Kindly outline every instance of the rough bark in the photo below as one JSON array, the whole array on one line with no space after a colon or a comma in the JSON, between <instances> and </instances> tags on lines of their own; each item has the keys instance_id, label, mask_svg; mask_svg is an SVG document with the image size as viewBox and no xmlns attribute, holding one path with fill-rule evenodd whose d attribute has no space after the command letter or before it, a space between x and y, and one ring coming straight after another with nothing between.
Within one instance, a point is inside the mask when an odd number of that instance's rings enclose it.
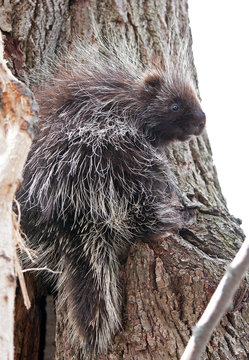
<instances>
[{"instance_id":1,"label":"rough bark","mask_svg":"<svg viewBox=\"0 0 249 360\"><path fill-rule=\"evenodd\" d=\"M123 330L117 334L107 356L99 356L98 359L179 359L191 334L191 329L199 318L213 293L227 265L240 246L243 236L238 221L229 214L217 178L207 134L184 144L176 144L169 149L168 154L178 180L182 195L182 211L185 216L186 222L178 235L169 234L163 238L140 242L131 248L127 262L123 267L121 275L123 286ZM187 1L176 0L138 1L133 0L73 1L54 0L49 2L24 0L24 1L4 1L0 27L5 31L7 43L7 51L10 57L12 68L25 78L30 68L34 69L46 56L55 52L63 45L69 45L74 36L91 37L90 15L92 11L101 32L106 33L105 23L112 24L117 35L122 32L129 39L134 39L138 42L143 60L154 55L160 57L162 47L171 45L172 53L177 52L189 31L187 8ZM202 359L248 359L249 350L248 289L248 280L245 280L237 294L233 305L218 327L207 347ZM57 311L57 336L56 359L81 359L80 355L70 350L70 342L60 320L66 314ZM175 37L168 39L169 28L173 29Z\"/></svg>"}]
</instances>

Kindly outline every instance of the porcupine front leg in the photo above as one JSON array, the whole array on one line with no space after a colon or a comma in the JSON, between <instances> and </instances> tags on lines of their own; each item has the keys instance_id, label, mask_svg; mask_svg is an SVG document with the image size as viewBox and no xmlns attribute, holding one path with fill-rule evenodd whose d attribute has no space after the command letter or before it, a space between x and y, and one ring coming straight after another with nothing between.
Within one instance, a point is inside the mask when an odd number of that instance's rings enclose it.
<instances>
[{"instance_id":1,"label":"porcupine front leg","mask_svg":"<svg viewBox=\"0 0 249 360\"><path fill-rule=\"evenodd\" d=\"M99 353L106 352L108 346L111 342L112 337L120 327L120 308L119 279L119 261L117 251L115 246L120 240L120 236L109 230L105 230L101 229L101 235L95 237L91 232L91 242L84 247L83 253L68 255L65 257L65 267L64 274L62 274L64 291L68 298L69 325L72 332L80 335L82 342L81 344L84 351L93 355ZM77 262L74 261L78 258Z\"/></svg>"}]
</instances>

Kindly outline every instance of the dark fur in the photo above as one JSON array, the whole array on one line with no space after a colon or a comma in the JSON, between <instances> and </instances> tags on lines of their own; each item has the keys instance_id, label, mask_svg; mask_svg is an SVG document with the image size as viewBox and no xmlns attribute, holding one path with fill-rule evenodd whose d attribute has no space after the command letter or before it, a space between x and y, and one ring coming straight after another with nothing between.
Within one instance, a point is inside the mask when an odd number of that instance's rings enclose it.
<instances>
[{"instance_id":1,"label":"dark fur","mask_svg":"<svg viewBox=\"0 0 249 360\"><path fill-rule=\"evenodd\" d=\"M163 151L163 146L177 140L183 141L202 132L205 124L205 118L193 87L182 71L172 72L156 69L147 72L131 63L125 64L114 54L110 59L97 55L90 63L86 59L75 71L74 64L68 62L66 70L61 68L36 95L40 108L40 130L33 143L25 169L23 182L18 194L22 209L22 227L28 238L28 245L38 252L37 264L60 272L53 280L62 300L68 303L69 314L68 321L75 338L79 337L84 349L93 353L106 351L112 336L120 326L120 300L118 288L118 276L120 260L136 238L160 234L178 227L179 217L174 208L176 186Z\"/></svg>"}]
</instances>

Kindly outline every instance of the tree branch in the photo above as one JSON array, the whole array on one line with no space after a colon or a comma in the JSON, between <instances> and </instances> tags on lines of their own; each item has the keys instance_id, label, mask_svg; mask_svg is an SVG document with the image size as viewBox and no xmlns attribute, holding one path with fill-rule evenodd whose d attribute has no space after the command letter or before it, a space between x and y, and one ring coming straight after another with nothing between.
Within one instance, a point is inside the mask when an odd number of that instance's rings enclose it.
<instances>
[{"instance_id":1,"label":"tree branch","mask_svg":"<svg viewBox=\"0 0 249 360\"><path fill-rule=\"evenodd\" d=\"M249 266L249 239L246 239L232 262L229 266L224 276L220 282L206 309L196 326L193 330L193 334L189 341L185 350L180 360L196 360L200 359L201 355L215 328L230 305L234 295L239 286L242 279Z\"/></svg>"}]
</instances>

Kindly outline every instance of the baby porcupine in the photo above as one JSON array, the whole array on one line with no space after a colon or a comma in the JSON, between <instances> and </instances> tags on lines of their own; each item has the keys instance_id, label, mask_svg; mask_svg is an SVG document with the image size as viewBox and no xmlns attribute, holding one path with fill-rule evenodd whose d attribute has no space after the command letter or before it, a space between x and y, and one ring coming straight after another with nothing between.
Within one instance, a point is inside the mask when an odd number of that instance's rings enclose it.
<instances>
[{"instance_id":1,"label":"baby porcupine","mask_svg":"<svg viewBox=\"0 0 249 360\"><path fill-rule=\"evenodd\" d=\"M52 280L55 288L60 294L60 299L67 302L69 327L77 341L81 341L83 352L95 354L106 351L112 337L120 327L120 299L118 282L120 258L126 254L129 245L139 238L147 238L178 227L179 217L173 206L176 190L176 186L164 153L164 146L176 140L182 141L201 133L205 125L205 117L187 71L178 64L174 66L165 65L164 69L156 67L145 68L135 57L121 51L100 45L98 51L95 47L82 48L77 44L76 49L64 62L59 64L56 71L48 77L40 90L36 92L40 110L39 132L34 140L24 172L22 185L17 195L22 207L22 227L28 238L28 246L37 251L37 264L57 271Z\"/></svg>"}]
</instances>

